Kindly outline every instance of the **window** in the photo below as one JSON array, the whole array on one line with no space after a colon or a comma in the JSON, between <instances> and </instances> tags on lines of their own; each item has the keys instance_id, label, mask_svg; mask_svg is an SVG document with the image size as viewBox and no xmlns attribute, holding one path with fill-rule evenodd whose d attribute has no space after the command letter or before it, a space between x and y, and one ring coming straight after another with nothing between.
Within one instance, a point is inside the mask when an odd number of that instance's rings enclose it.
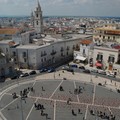
<instances>
[{"instance_id":1,"label":"window","mask_svg":"<svg viewBox=\"0 0 120 120\"><path fill-rule=\"evenodd\" d=\"M61 52L65 51L64 50L62 46L61 48Z\"/></svg>"},{"instance_id":2,"label":"window","mask_svg":"<svg viewBox=\"0 0 120 120\"><path fill-rule=\"evenodd\" d=\"M38 17L38 14L36 14L36 17Z\"/></svg>"},{"instance_id":3,"label":"window","mask_svg":"<svg viewBox=\"0 0 120 120\"><path fill-rule=\"evenodd\" d=\"M103 36L103 39L105 39L105 36Z\"/></svg>"},{"instance_id":4,"label":"window","mask_svg":"<svg viewBox=\"0 0 120 120\"><path fill-rule=\"evenodd\" d=\"M15 57L14 60L15 63L17 61Z\"/></svg>"},{"instance_id":5,"label":"window","mask_svg":"<svg viewBox=\"0 0 120 120\"><path fill-rule=\"evenodd\" d=\"M75 50L75 45L73 45L73 50Z\"/></svg>"},{"instance_id":6,"label":"window","mask_svg":"<svg viewBox=\"0 0 120 120\"><path fill-rule=\"evenodd\" d=\"M38 25L38 21L36 21L37 26Z\"/></svg>"},{"instance_id":7,"label":"window","mask_svg":"<svg viewBox=\"0 0 120 120\"><path fill-rule=\"evenodd\" d=\"M45 63L46 62L46 58L44 58Z\"/></svg>"},{"instance_id":8,"label":"window","mask_svg":"<svg viewBox=\"0 0 120 120\"><path fill-rule=\"evenodd\" d=\"M26 52L23 52L23 57L26 57Z\"/></svg>"},{"instance_id":9,"label":"window","mask_svg":"<svg viewBox=\"0 0 120 120\"><path fill-rule=\"evenodd\" d=\"M8 52L8 48L6 48L6 52Z\"/></svg>"},{"instance_id":10,"label":"window","mask_svg":"<svg viewBox=\"0 0 120 120\"><path fill-rule=\"evenodd\" d=\"M13 56L16 56L16 52L13 52Z\"/></svg>"},{"instance_id":11,"label":"window","mask_svg":"<svg viewBox=\"0 0 120 120\"><path fill-rule=\"evenodd\" d=\"M68 51L67 54L68 56Z\"/></svg>"},{"instance_id":12,"label":"window","mask_svg":"<svg viewBox=\"0 0 120 120\"><path fill-rule=\"evenodd\" d=\"M43 57L43 52L41 50L41 57Z\"/></svg>"},{"instance_id":13,"label":"window","mask_svg":"<svg viewBox=\"0 0 120 120\"><path fill-rule=\"evenodd\" d=\"M62 56L64 56L62 52L61 55Z\"/></svg>"},{"instance_id":14,"label":"window","mask_svg":"<svg viewBox=\"0 0 120 120\"><path fill-rule=\"evenodd\" d=\"M113 40L115 40L115 36L113 36Z\"/></svg>"},{"instance_id":15,"label":"window","mask_svg":"<svg viewBox=\"0 0 120 120\"><path fill-rule=\"evenodd\" d=\"M97 56L96 60L101 61L103 60L103 55L101 54L97 54Z\"/></svg>"},{"instance_id":16,"label":"window","mask_svg":"<svg viewBox=\"0 0 120 120\"><path fill-rule=\"evenodd\" d=\"M25 64L27 61L25 57L24 60Z\"/></svg>"},{"instance_id":17,"label":"window","mask_svg":"<svg viewBox=\"0 0 120 120\"><path fill-rule=\"evenodd\" d=\"M41 62L43 62L43 59L41 59Z\"/></svg>"},{"instance_id":18,"label":"window","mask_svg":"<svg viewBox=\"0 0 120 120\"><path fill-rule=\"evenodd\" d=\"M83 54L85 54L85 49L83 49Z\"/></svg>"},{"instance_id":19,"label":"window","mask_svg":"<svg viewBox=\"0 0 120 120\"><path fill-rule=\"evenodd\" d=\"M71 47L67 46L67 50L71 49L69 48Z\"/></svg>"},{"instance_id":20,"label":"window","mask_svg":"<svg viewBox=\"0 0 120 120\"><path fill-rule=\"evenodd\" d=\"M108 39L110 39L110 36L108 36Z\"/></svg>"},{"instance_id":21,"label":"window","mask_svg":"<svg viewBox=\"0 0 120 120\"><path fill-rule=\"evenodd\" d=\"M109 56L108 58L108 62L113 63L114 63L115 59L114 56Z\"/></svg>"}]
</instances>

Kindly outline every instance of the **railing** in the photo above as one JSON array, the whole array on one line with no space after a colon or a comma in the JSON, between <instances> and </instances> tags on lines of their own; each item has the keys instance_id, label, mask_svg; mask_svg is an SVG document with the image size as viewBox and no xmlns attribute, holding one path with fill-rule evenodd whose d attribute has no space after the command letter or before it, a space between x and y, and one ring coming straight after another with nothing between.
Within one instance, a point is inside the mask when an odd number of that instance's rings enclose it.
<instances>
[{"instance_id":1,"label":"railing","mask_svg":"<svg viewBox=\"0 0 120 120\"><path fill-rule=\"evenodd\" d=\"M41 57L46 56L48 54L46 53L42 54L41 53Z\"/></svg>"},{"instance_id":2,"label":"railing","mask_svg":"<svg viewBox=\"0 0 120 120\"><path fill-rule=\"evenodd\" d=\"M51 55L55 55L57 52L56 51L52 51Z\"/></svg>"},{"instance_id":3,"label":"railing","mask_svg":"<svg viewBox=\"0 0 120 120\"><path fill-rule=\"evenodd\" d=\"M65 49L61 49L61 52L65 51L63 50Z\"/></svg>"}]
</instances>

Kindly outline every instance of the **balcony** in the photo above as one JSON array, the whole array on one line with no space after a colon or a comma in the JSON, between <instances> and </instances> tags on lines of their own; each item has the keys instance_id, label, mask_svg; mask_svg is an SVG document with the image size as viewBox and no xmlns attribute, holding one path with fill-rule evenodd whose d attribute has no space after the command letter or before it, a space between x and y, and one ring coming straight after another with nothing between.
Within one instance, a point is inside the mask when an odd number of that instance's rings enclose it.
<instances>
[{"instance_id":1,"label":"balcony","mask_svg":"<svg viewBox=\"0 0 120 120\"><path fill-rule=\"evenodd\" d=\"M51 55L55 55L57 52L56 51L52 51L51 54Z\"/></svg>"},{"instance_id":2,"label":"balcony","mask_svg":"<svg viewBox=\"0 0 120 120\"><path fill-rule=\"evenodd\" d=\"M43 57L47 55L47 53L43 53L45 54L41 54L41 57Z\"/></svg>"},{"instance_id":3,"label":"balcony","mask_svg":"<svg viewBox=\"0 0 120 120\"><path fill-rule=\"evenodd\" d=\"M68 46L66 50L67 50L68 52L69 48Z\"/></svg>"},{"instance_id":4,"label":"balcony","mask_svg":"<svg viewBox=\"0 0 120 120\"><path fill-rule=\"evenodd\" d=\"M84 57L88 56L84 53L81 55Z\"/></svg>"},{"instance_id":5,"label":"balcony","mask_svg":"<svg viewBox=\"0 0 120 120\"><path fill-rule=\"evenodd\" d=\"M63 50L65 49L61 49L61 52L65 51Z\"/></svg>"},{"instance_id":6,"label":"balcony","mask_svg":"<svg viewBox=\"0 0 120 120\"><path fill-rule=\"evenodd\" d=\"M24 57L22 58L27 58L27 56L25 55L21 55Z\"/></svg>"}]
</instances>

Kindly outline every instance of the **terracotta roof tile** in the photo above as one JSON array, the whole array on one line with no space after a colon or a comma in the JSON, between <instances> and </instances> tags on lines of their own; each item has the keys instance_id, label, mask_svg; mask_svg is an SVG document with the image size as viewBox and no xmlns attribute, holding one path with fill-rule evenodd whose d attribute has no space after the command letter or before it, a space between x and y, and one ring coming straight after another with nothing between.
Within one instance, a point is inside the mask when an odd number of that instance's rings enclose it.
<instances>
[{"instance_id":1,"label":"terracotta roof tile","mask_svg":"<svg viewBox=\"0 0 120 120\"><path fill-rule=\"evenodd\" d=\"M90 40L83 40L79 43L88 45L92 43L92 41Z\"/></svg>"},{"instance_id":2,"label":"terracotta roof tile","mask_svg":"<svg viewBox=\"0 0 120 120\"><path fill-rule=\"evenodd\" d=\"M0 30L0 34L3 34L12 35L18 32L20 30L16 28L1 28Z\"/></svg>"}]
</instances>

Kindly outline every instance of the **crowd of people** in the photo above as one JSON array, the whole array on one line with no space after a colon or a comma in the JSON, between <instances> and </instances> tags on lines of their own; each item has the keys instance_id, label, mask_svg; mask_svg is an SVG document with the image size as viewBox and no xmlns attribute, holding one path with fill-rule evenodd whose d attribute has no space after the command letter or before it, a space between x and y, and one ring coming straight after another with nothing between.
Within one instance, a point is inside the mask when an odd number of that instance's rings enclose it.
<instances>
[{"instance_id":1,"label":"crowd of people","mask_svg":"<svg viewBox=\"0 0 120 120\"><path fill-rule=\"evenodd\" d=\"M93 106L89 108L90 115L95 116L97 118L99 118L107 120L116 120L116 116L115 115L114 116L112 112L107 109L109 108L97 107L93 107Z\"/></svg>"}]
</instances>

